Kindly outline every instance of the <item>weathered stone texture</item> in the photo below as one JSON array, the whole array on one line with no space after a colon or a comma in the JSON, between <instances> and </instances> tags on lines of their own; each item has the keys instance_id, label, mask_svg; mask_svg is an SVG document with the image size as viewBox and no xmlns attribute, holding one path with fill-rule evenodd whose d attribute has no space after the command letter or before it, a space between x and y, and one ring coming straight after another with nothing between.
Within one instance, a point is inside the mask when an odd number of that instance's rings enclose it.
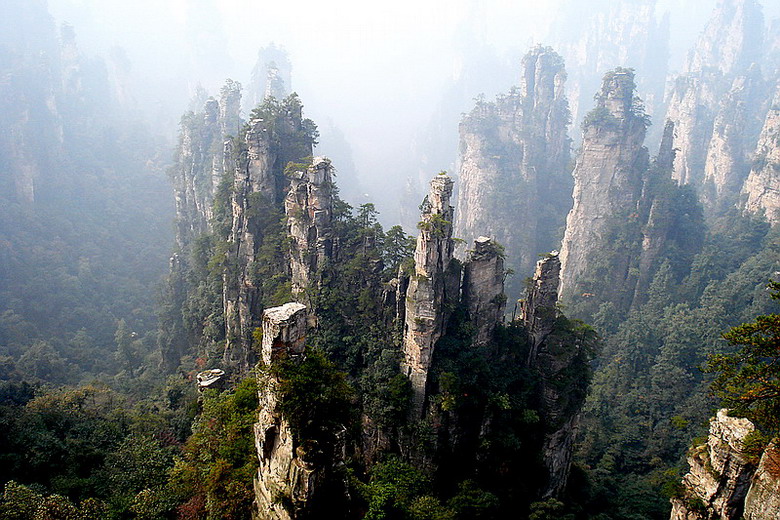
<instances>
[{"instance_id":1,"label":"weathered stone texture","mask_svg":"<svg viewBox=\"0 0 780 520\"><path fill-rule=\"evenodd\" d=\"M780 520L780 447L777 440L766 448L761 458L745 500L744 515L745 520Z\"/></svg>"},{"instance_id":2,"label":"weathered stone texture","mask_svg":"<svg viewBox=\"0 0 780 520\"><path fill-rule=\"evenodd\" d=\"M753 164L749 175L742 190L743 195L746 196L745 209L751 213L758 214L763 212L769 222L774 225L780 222L780 90L778 90L773 105L767 114L758 142L753 159Z\"/></svg>"},{"instance_id":3,"label":"weathered stone texture","mask_svg":"<svg viewBox=\"0 0 780 520\"><path fill-rule=\"evenodd\" d=\"M643 144L646 128L644 119L632 109L635 105L633 73L623 68L606 75L594 114L601 118L585 126L582 149L577 159L574 171L575 184L573 193L574 205L568 216L560 257L562 265L560 294L565 297L572 296L588 265L589 256L603 244L604 234L613 219L626 219L636 212L643 185L643 176L647 168L648 154Z\"/></svg>"},{"instance_id":4,"label":"weathered stone texture","mask_svg":"<svg viewBox=\"0 0 780 520\"><path fill-rule=\"evenodd\" d=\"M552 331L557 311L556 306L558 299L558 292L560 280L561 263L557 252L553 252L549 256L538 261L536 266L536 270L521 308L521 318L527 329L532 341L529 357L529 363L534 363L538 347L547 336Z\"/></svg>"}]
</instances>

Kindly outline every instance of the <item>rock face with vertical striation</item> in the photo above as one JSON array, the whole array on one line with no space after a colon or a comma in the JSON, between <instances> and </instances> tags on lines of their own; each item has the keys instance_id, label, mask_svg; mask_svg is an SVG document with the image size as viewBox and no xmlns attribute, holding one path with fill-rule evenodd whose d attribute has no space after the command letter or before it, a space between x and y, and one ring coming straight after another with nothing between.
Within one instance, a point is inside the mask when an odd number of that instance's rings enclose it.
<instances>
[{"instance_id":1,"label":"rock face with vertical striation","mask_svg":"<svg viewBox=\"0 0 780 520\"><path fill-rule=\"evenodd\" d=\"M521 312L521 319L525 325L532 340L532 344L529 359L529 363L534 361L540 344L552 332L557 310L558 292L560 280L561 263L557 252L552 252L549 256L538 261L534 275L525 299L522 303Z\"/></svg>"},{"instance_id":2,"label":"rock face with vertical striation","mask_svg":"<svg viewBox=\"0 0 780 520\"><path fill-rule=\"evenodd\" d=\"M563 90L566 76L562 58L549 48L536 46L523 58L520 87L490 103L480 102L462 121L460 127L461 150L456 235L470 242L482 235L490 236L505 246L509 265L520 273L519 279L531 274L537 253L556 247L556 235L570 206L571 178L568 171L570 141L566 129L569 119L568 104Z\"/></svg>"},{"instance_id":3,"label":"rock face with vertical striation","mask_svg":"<svg viewBox=\"0 0 780 520\"><path fill-rule=\"evenodd\" d=\"M288 219L287 226L290 239L291 279L293 294L302 294L305 289L311 286L315 276L326 260L332 256L333 248L333 239L331 226L333 206L332 177L333 168L329 159L322 157L316 157L307 169L290 172L290 187L285 199L285 213Z\"/></svg>"},{"instance_id":4,"label":"rock face with vertical striation","mask_svg":"<svg viewBox=\"0 0 780 520\"><path fill-rule=\"evenodd\" d=\"M254 427L256 448L259 465L254 483L256 512L255 518L271 520L289 520L308 517L323 482L328 478L328 471L337 461L316 462L307 459L306 449L296 437L288 421L278 409L278 380L269 372L263 372L259 377L259 411L258 421ZM307 329L307 307L298 303L288 303L282 306L266 309L262 318L262 360L267 368L283 357L303 355Z\"/></svg>"},{"instance_id":5,"label":"rock face with vertical striation","mask_svg":"<svg viewBox=\"0 0 780 520\"><path fill-rule=\"evenodd\" d=\"M675 123L674 147L678 150L674 164L673 178L681 184L689 184L697 189L708 212L721 210L734 204L750 169L749 158L752 152L766 112L769 92L759 66L766 51L764 47L764 23L760 5L754 0L720 0L690 55L685 72L675 80L669 99L667 118Z\"/></svg>"},{"instance_id":6,"label":"rock face with vertical striation","mask_svg":"<svg viewBox=\"0 0 780 520\"><path fill-rule=\"evenodd\" d=\"M435 344L445 331L446 323L452 304L456 302L459 296L460 270L458 262L453 259L452 221L454 209L450 204L453 186L452 178L440 173L431 182L430 193L421 205L421 219L414 257L415 263L414 270L411 274L405 294L405 303L404 316L402 372L411 380L414 397L413 411L421 413L425 402L427 377Z\"/></svg>"},{"instance_id":7,"label":"rock face with vertical striation","mask_svg":"<svg viewBox=\"0 0 780 520\"><path fill-rule=\"evenodd\" d=\"M706 444L693 448L688 454L689 472L683 477L684 498L672 498L672 507L671 520L702 520L709 519L738 520L742 517L745 497L747 493L755 467L749 461L743 450L743 439L756 428L748 419L729 417L726 409L721 409L710 421L710 432ZM689 506L693 503L698 503L700 507L693 509Z\"/></svg>"},{"instance_id":8,"label":"rock face with vertical striation","mask_svg":"<svg viewBox=\"0 0 780 520\"><path fill-rule=\"evenodd\" d=\"M487 343L492 337L496 326L501 320L506 299L504 292L504 281L505 273L504 269L503 252L497 244L488 237L478 237L474 243L474 249L470 251L463 268L462 299L467 306L469 318L476 329L474 340L474 345L481 345Z\"/></svg>"},{"instance_id":9,"label":"rock face with vertical striation","mask_svg":"<svg viewBox=\"0 0 780 520\"><path fill-rule=\"evenodd\" d=\"M570 389L562 388L559 382L581 354L583 346L570 340L564 340L553 333L559 316L557 305L561 263L556 252L552 252L538 262L521 310L521 319L529 335L530 348L527 364L540 375L542 404L540 412L546 426L542 447L542 459L547 470L547 478L541 494L544 498L560 496L566 486L571 466L575 438L584 396L576 397L570 395Z\"/></svg>"},{"instance_id":10,"label":"rock face with vertical striation","mask_svg":"<svg viewBox=\"0 0 780 520\"><path fill-rule=\"evenodd\" d=\"M751 171L742 189L742 194L746 197L745 206L746 211L755 214L763 213L769 222L775 226L780 220L780 88L775 95L773 104L766 116L753 159Z\"/></svg>"},{"instance_id":11,"label":"rock face with vertical striation","mask_svg":"<svg viewBox=\"0 0 780 520\"><path fill-rule=\"evenodd\" d=\"M562 271L560 293L567 297L576 293L588 265L589 254L605 244L610 223L617 219L624 220L634 218L643 186L643 178L648 166L648 151L643 145L647 124L644 114L637 107L633 72L626 69L616 69L605 76L601 91L597 96L597 107L585 118L582 150L576 162L574 173L575 184L573 193L574 205L568 216L561 254Z\"/></svg>"}]
</instances>

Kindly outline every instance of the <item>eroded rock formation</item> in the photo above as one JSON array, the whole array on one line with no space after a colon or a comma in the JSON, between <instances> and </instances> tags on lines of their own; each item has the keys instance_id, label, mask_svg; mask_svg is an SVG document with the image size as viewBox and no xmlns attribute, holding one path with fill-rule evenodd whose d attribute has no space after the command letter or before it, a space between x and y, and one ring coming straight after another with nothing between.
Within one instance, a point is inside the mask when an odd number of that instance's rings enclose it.
<instances>
[{"instance_id":1,"label":"eroded rock formation","mask_svg":"<svg viewBox=\"0 0 780 520\"><path fill-rule=\"evenodd\" d=\"M748 491L755 468L749 461L743 449L743 439L756 428L748 419L730 417L725 409L721 409L711 420L708 441L703 445L695 447L688 454L689 472L683 477L684 498L672 498L672 507L671 520L702 520L707 519L738 520L742 517L745 497Z\"/></svg>"},{"instance_id":2,"label":"eroded rock formation","mask_svg":"<svg viewBox=\"0 0 780 520\"><path fill-rule=\"evenodd\" d=\"M421 413L425 402L427 377L435 344L445 331L447 318L453 303L458 301L460 280L460 265L453 257L452 222L454 209L450 204L453 186L452 178L440 173L431 182L431 191L421 205L421 218L414 258L415 262L414 271L410 275L405 297L398 300L405 303L404 315L402 372L410 378L414 395L413 409L417 414Z\"/></svg>"},{"instance_id":3,"label":"eroded rock formation","mask_svg":"<svg viewBox=\"0 0 780 520\"><path fill-rule=\"evenodd\" d=\"M455 234L469 243L481 235L489 236L505 246L508 265L517 271L520 280L531 274L536 255L557 246L556 235L570 207L571 178L568 172L570 142L566 130L569 119L568 105L564 92L566 75L562 58L550 48L536 46L523 58L520 87L490 103L480 102L462 121L460 127L461 155L459 175L458 209Z\"/></svg>"},{"instance_id":4,"label":"eroded rock formation","mask_svg":"<svg viewBox=\"0 0 780 520\"><path fill-rule=\"evenodd\" d=\"M521 308L521 319L525 325L532 340L529 356L529 364L535 362L539 346L542 342L553 329L557 311L556 306L558 299L558 292L560 280L561 263L557 252L552 252L549 256L538 261L534 275Z\"/></svg>"},{"instance_id":5,"label":"eroded rock formation","mask_svg":"<svg viewBox=\"0 0 780 520\"><path fill-rule=\"evenodd\" d=\"M328 477L327 472L337 462L330 460L317 463L307 457L307 450L296 437L288 421L279 410L278 382L270 370L259 375L259 411L258 422L254 425L256 450L259 464L254 484L257 513L255 517L266 520L291 520L304 517L311 512L312 505L316 500L319 487ZM261 354L264 365L270 367L281 358L301 356L304 351L307 328L307 307L298 303L288 303L282 306L266 309L262 318L263 337Z\"/></svg>"}]
</instances>

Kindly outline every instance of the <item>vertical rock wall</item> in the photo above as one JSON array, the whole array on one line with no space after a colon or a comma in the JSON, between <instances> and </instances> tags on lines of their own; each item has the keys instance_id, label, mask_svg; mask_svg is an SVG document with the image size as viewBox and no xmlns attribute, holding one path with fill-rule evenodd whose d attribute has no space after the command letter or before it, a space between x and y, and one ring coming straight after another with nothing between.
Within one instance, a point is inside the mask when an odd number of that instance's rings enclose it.
<instances>
[{"instance_id":1,"label":"vertical rock wall","mask_svg":"<svg viewBox=\"0 0 780 520\"><path fill-rule=\"evenodd\" d=\"M742 190L743 195L746 199L745 208L750 213L759 214L763 212L769 222L774 225L780 222L780 87L775 94L773 104L766 116L753 159L750 173Z\"/></svg>"},{"instance_id":2,"label":"vertical rock wall","mask_svg":"<svg viewBox=\"0 0 780 520\"><path fill-rule=\"evenodd\" d=\"M549 256L538 261L533 278L525 299L522 303L521 312L521 318L527 329L532 341L529 357L529 365L535 362L539 346L542 342L552 331L557 311L556 306L558 299L558 292L560 279L561 263L557 252L553 252Z\"/></svg>"},{"instance_id":3,"label":"vertical rock wall","mask_svg":"<svg viewBox=\"0 0 780 520\"><path fill-rule=\"evenodd\" d=\"M749 490L746 496L743 516L745 520L780 520L780 448L776 440L765 449L755 473Z\"/></svg>"},{"instance_id":4,"label":"vertical rock wall","mask_svg":"<svg viewBox=\"0 0 780 520\"><path fill-rule=\"evenodd\" d=\"M597 96L597 105L584 122L583 146L574 169L574 205L568 216L560 258L562 265L560 294L567 298L577 293L587 267L590 255L604 245L609 224L616 219L626 220L634 217L643 186L643 177L648 167L648 153L643 144L647 124L642 113L636 110L634 73L624 68L606 74L601 92Z\"/></svg>"}]
</instances>

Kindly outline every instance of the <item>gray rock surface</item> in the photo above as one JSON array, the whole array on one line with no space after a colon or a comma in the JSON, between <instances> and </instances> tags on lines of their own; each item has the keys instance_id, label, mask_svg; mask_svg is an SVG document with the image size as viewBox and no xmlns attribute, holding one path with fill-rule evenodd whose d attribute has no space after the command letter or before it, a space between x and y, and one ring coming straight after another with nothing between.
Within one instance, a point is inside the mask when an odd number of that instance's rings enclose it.
<instances>
[{"instance_id":1,"label":"gray rock surface","mask_svg":"<svg viewBox=\"0 0 780 520\"><path fill-rule=\"evenodd\" d=\"M772 226L780 222L780 88L778 88L773 104L766 116L753 159L751 171L742 189L742 193L746 197L745 208L748 212L756 214L763 213Z\"/></svg>"},{"instance_id":2,"label":"gray rock surface","mask_svg":"<svg viewBox=\"0 0 780 520\"><path fill-rule=\"evenodd\" d=\"M492 338L496 325L501 321L506 299L504 292L504 269L503 252L497 244L488 237L479 237L474 242L474 247L469 253L463 269L462 299L467 306L469 318L476 329L474 340L474 345L481 345L486 343Z\"/></svg>"},{"instance_id":3,"label":"gray rock surface","mask_svg":"<svg viewBox=\"0 0 780 520\"><path fill-rule=\"evenodd\" d=\"M745 520L780 520L780 446L776 440L766 448L761 458L745 500L744 513Z\"/></svg>"}]
</instances>

